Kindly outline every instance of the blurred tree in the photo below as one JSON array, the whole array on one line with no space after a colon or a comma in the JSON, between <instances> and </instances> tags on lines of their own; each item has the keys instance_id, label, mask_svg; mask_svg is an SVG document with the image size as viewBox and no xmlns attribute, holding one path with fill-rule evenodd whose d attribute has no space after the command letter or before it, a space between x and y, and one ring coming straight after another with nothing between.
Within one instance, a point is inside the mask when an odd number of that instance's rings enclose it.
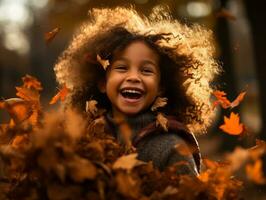
<instances>
[{"instance_id":1,"label":"blurred tree","mask_svg":"<svg viewBox=\"0 0 266 200\"><path fill-rule=\"evenodd\" d=\"M252 30L254 48L255 56L255 61L257 73L257 77L259 85L259 96L262 119L261 125L262 124L260 135L260 138L266 140L266 108L265 104L266 100L266 94L265 90L266 86L266 73L265 69L266 65L266 38L265 40L266 34L266 28L265 24L266 16L265 8L266 4L265 1L255 1L257 2L246 0L248 1L244 1L246 6L247 14L250 21L250 25Z\"/></svg>"}]
</instances>

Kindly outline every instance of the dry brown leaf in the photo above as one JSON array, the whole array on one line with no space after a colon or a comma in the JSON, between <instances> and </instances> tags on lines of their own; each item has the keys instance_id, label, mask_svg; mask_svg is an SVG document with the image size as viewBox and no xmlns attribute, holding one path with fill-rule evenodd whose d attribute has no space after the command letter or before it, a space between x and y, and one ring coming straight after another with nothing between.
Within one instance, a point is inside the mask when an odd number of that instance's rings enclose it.
<instances>
[{"instance_id":1,"label":"dry brown leaf","mask_svg":"<svg viewBox=\"0 0 266 200\"><path fill-rule=\"evenodd\" d=\"M126 173L121 172L117 174L115 178L116 178L117 188L119 193L120 193L126 197L132 198L137 200L140 194L140 185L139 181L134 179L133 176L127 173Z\"/></svg>"},{"instance_id":2,"label":"dry brown leaf","mask_svg":"<svg viewBox=\"0 0 266 200\"><path fill-rule=\"evenodd\" d=\"M152 111L154 111L158 109L156 108L163 107L167 104L167 102L168 99L167 98L159 97L157 97L151 108Z\"/></svg>"},{"instance_id":3,"label":"dry brown leaf","mask_svg":"<svg viewBox=\"0 0 266 200\"><path fill-rule=\"evenodd\" d=\"M161 113L158 113L156 117L156 126L160 126L166 131L168 131L168 121L166 117Z\"/></svg>"},{"instance_id":4,"label":"dry brown leaf","mask_svg":"<svg viewBox=\"0 0 266 200\"><path fill-rule=\"evenodd\" d=\"M110 65L109 60L106 60L102 59L97 53L97 61L101 64L104 69L105 71L109 65Z\"/></svg>"},{"instance_id":5,"label":"dry brown leaf","mask_svg":"<svg viewBox=\"0 0 266 200\"><path fill-rule=\"evenodd\" d=\"M52 31L45 33L44 37L46 42L46 43L50 43L55 37L59 32L60 30L60 28L58 27L54 28Z\"/></svg>"},{"instance_id":6,"label":"dry brown leaf","mask_svg":"<svg viewBox=\"0 0 266 200\"><path fill-rule=\"evenodd\" d=\"M9 114L10 116L14 121L17 124L23 121L28 118L31 114L32 113L32 109L30 104L29 102L19 98L10 98L12 99L8 99L2 102L3 108L5 108Z\"/></svg>"},{"instance_id":7,"label":"dry brown leaf","mask_svg":"<svg viewBox=\"0 0 266 200\"><path fill-rule=\"evenodd\" d=\"M113 163L113 168L114 170L121 169L129 171L133 169L134 167L145 164L146 163L137 159L137 154L135 153L132 154L127 155L123 156L122 156L116 160L114 164Z\"/></svg>"},{"instance_id":8,"label":"dry brown leaf","mask_svg":"<svg viewBox=\"0 0 266 200\"><path fill-rule=\"evenodd\" d=\"M92 114L94 117L96 115L98 110L96 105L97 105L98 102L95 100L89 100L91 101L86 101L86 112L88 112Z\"/></svg>"},{"instance_id":9,"label":"dry brown leaf","mask_svg":"<svg viewBox=\"0 0 266 200\"><path fill-rule=\"evenodd\" d=\"M39 102L40 95L38 91L37 90L33 90L28 88L22 87L15 87L17 91L16 95L21 98L27 101L36 102L36 103Z\"/></svg>"},{"instance_id":10,"label":"dry brown leaf","mask_svg":"<svg viewBox=\"0 0 266 200\"><path fill-rule=\"evenodd\" d=\"M40 82L37 80L38 79L34 77L27 74L27 75L22 78L23 82L23 87L25 87L31 89L31 88L36 90L41 91L43 89Z\"/></svg>"},{"instance_id":11,"label":"dry brown leaf","mask_svg":"<svg viewBox=\"0 0 266 200\"><path fill-rule=\"evenodd\" d=\"M67 163L68 167L70 171L70 175L73 180L77 182L81 182L87 179L93 179L95 178L97 174L97 170L96 168L89 160L78 157L74 157L70 163Z\"/></svg>"},{"instance_id":12,"label":"dry brown leaf","mask_svg":"<svg viewBox=\"0 0 266 200\"><path fill-rule=\"evenodd\" d=\"M263 173L262 162L262 161L263 160L260 159L256 160L254 164L250 164L246 165L246 173L248 178L252 181L257 184L265 184L266 182L266 180Z\"/></svg>"},{"instance_id":13,"label":"dry brown leaf","mask_svg":"<svg viewBox=\"0 0 266 200\"><path fill-rule=\"evenodd\" d=\"M247 92L241 92L237 97L230 105L231 108L233 108L239 105L242 100L243 100L246 93Z\"/></svg>"},{"instance_id":14,"label":"dry brown leaf","mask_svg":"<svg viewBox=\"0 0 266 200\"><path fill-rule=\"evenodd\" d=\"M11 145L14 149L18 149L22 146L24 146L22 145L28 142L28 138L26 136L22 135L19 135L15 137L12 142Z\"/></svg>"},{"instance_id":15,"label":"dry brown leaf","mask_svg":"<svg viewBox=\"0 0 266 200\"><path fill-rule=\"evenodd\" d=\"M243 124L240 124L239 122L240 120L238 114L236 114L232 112L231 112L230 116L228 119L225 115L224 118L224 124L219 127L221 129L225 132L231 135L241 135L239 134L243 133L244 128Z\"/></svg>"},{"instance_id":16,"label":"dry brown leaf","mask_svg":"<svg viewBox=\"0 0 266 200\"><path fill-rule=\"evenodd\" d=\"M51 106L51 104L55 104L59 99L62 101L64 101L66 97L67 96L69 91L67 87L66 86L65 84L63 87L64 88L61 88L57 94L53 97L49 103Z\"/></svg>"}]
</instances>

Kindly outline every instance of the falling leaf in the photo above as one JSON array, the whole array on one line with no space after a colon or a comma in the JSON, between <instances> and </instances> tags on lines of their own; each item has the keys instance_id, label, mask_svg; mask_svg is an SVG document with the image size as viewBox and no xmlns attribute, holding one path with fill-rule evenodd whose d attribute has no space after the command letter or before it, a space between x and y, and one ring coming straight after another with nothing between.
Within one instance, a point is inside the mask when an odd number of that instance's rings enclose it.
<instances>
[{"instance_id":1,"label":"falling leaf","mask_svg":"<svg viewBox=\"0 0 266 200\"><path fill-rule=\"evenodd\" d=\"M262 164L262 160L260 159L259 159L253 164L248 164L246 167L246 173L248 178L252 181L257 184L265 184L266 182L266 180L263 174Z\"/></svg>"},{"instance_id":2,"label":"falling leaf","mask_svg":"<svg viewBox=\"0 0 266 200\"><path fill-rule=\"evenodd\" d=\"M213 94L218 100L213 103L216 105L221 104L221 106L225 109L229 107L230 107L231 102L226 98L226 93L223 91L222 91L217 90L213 92Z\"/></svg>"},{"instance_id":3,"label":"falling leaf","mask_svg":"<svg viewBox=\"0 0 266 200\"><path fill-rule=\"evenodd\" d=\"M239 103L243 100L246 93L247 92L241 92L237 97L230 105L231 108L233 108L239 105Z\"/></svg>"},{"instance_id":4,"label":"falling leaf","mask_svg":"<svg viewBox=\"0 0 266 200\"><path fill-rule=\"evenodd\" d=\"M236 19L236 17L229 11L223 8L221 10L216 13L216 17L219 18L224 18L235 21Z\"/></svg>"},{"instance_id":5,"label":"falling leaf","mask_svg":"<svg viewBox=\"0 0 266 200\"><path fill-rule=\"evenodd\" d=\"M154 111L158 109L156 108L163 107L167 104L167 102L168 99L167 98L157 97L154 103L151 108L152 111Z\"/></svg>"},{"instance_id":6,"label":"falling leaf","mask_svg":"<svg viewBox=\"0 0 266 200\"><path fill-rule=\"evenodd\" d=\"M30 89L32 88L39 91L43 89L40 82L34 77L29 75L27 75L22 78L23 82L23 87L29 88Z\"/></svg>"},{"instance_id":7,"label":"falling leaf","mask_svg":"<svg viewBox=\"0 0 266 200\"><path fill-rule=\"evenodd\" d=\"M14 121L17 124L23 121L28 118L31 114L32 113L32 109L30 104L29 102L19 98L11 98L6 100L2 102L1 102L3 107L2 108L6 109L10 116Z\"/></svg>"},{"instance_id":8,"label":"falling leaf","mask_svg":"<svg viewBox=\"0 0 266 200\"><path fill-rule=\"evenodd\" d=\"M17 91L16 95L21 98L27 101L35 102L39 102L40 95L38 91L37 90L33 90L28 88L22 87L15 87Z\"/></svg>"},{"instance_id":9,"label":"falling leaf","mask_svg":"<svg viewBox=\"0 0 266 200\"><path fill-rule=\"evenodd\" d=\"M86 101L86 112L88 112L92 114L94 116L95 116L98 110L96 106L98 102L95 100L89 100L91 101Z\"/></svg>"},{"instance_id":10,"label":"falling leaf","mask_svg":"<svg viewBox=\"0 0 266 200\"><path fill-rule=\"evenodd\" d=\"M221 91L217 90L213 92L213 94L217 99L217 100L213 102L213 107L215 107L220 104L224 109L231 108L233 108L239 105L242 100L243 102L244 97L246 93L247 92L241 92L236 98L233 102L231 102L227 99L226 95L228 95L223 91Z\"/></svg>"},{"instance_id":11,"label":"falling leaf","mask_svg":"<svg viewBox=\"0 0 266 200\"><path fill-rule=\"evenodd\" d=\"M228 119L225 115L224 118L224 124L219 127L221 129L225 132L231 135L239 135L243 132L244 128L243 129L243 124L240 124L239 122L240 120L238 114L236 114L232 112L231 112L230 116Z\"/></svg>"},{"instance_id":12,"label":"falling leaf","mask_svg":"<svg viewBox=\"0 0 266 200\"><path fill-rule=\"evenodd\" d=\"M166 117L161 113L158 113L156 117L156 126L160 125L165 131L168 131L168 121Z\"/></svg>"},{"instance_id":13,"label":"falling leaf","mask_svg":"<svg viewBox=\"0 0 266 200\"><path fill-rule=\"evenodd\" d=\"M141 161L137 159L137 154L135 153L131 154L123 156L122 156L116 160L114 164L113 165L113 169L117 170L118 169L123 169L129 171L131 170L135 167L141 165L142 165L146 162Z\"/></svg>"},{"instance_id":14,"label":"falling leaf","mask_svg":"<svg viewBox=\"0 0 266 200\"><path fill-rule=\"evenodd\" d=\"M102 59L97 53L97 61L101 64L104 69L105 71L109 65L110 65L109 60L106 60Z\"/></svg>"},{"instance_id":15,"label":"falling leaf","mask_svg":"<svg viewBox=\"0 0 266 200\"><path fill-rule=\"evenodd\" d=\"M45 33L45 36L44 36L46 43L48 43L52 41L59 32L60 30L60 28L56 27L58 28L54 28L52 31Z\"/></svg>"},{"instance_id":16,"label":"falling leaf","mask_svg":"<svg viewBox=\"0 0 266 200\"><path fill-rule=\"evenodd\" d=\"M59 90L59 91L52 99L49 103L50 104L54 104L60 99L62 101L64 101L66 97L67 96L69 91L67 87L66 86L65 84L64 87Z\"/></svg>"}]
</instances>

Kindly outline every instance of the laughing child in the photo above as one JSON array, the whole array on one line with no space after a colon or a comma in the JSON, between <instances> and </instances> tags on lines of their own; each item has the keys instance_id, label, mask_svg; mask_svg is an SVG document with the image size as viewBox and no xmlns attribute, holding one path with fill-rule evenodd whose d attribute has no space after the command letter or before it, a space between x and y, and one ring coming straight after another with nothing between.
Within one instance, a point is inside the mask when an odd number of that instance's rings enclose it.
<instances>
[{"instance_id":1,"label":"laughing child","mask_svg":"<svg viewBox=\"0 0 266 200\"><path fill-rule=\"evenodd\" d=\"M119 8L112 9L94 9L89 12L90 20L84 24L76 34L72 42L59 59L55 67L56 78L60 85L64 85L71 91L65 105L85 111L86 102L93 99L97 101L97 107L106 110L104 114L106 133L111 134L121 143L125 142L122 131L119 127L122 119L127 123L131 131L130 139L138 154L138 159L145 161L152 161L154 166L162 170L176 163L182 163L176 173L198 175L200 168L200 154L198 144L193 134L205 132L211 121L212 115L210 100L211 89L210 82L219 71L219 68L213 57L213 44L211 32L204 29L197 25L191 26L184 25L173 19L164 9L157 7L148 18L141 16L132 8Z\"/></svg>"}]
</instances>

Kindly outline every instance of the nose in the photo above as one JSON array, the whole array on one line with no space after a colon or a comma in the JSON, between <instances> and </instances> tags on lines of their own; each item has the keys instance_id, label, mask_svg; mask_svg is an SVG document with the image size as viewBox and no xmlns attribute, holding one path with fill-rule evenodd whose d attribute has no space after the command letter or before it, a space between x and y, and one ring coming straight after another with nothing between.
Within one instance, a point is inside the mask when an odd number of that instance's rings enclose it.
<instances>
[{"instance_id":1,"label":"nose","mask_svg":"<svg viewBox=\"0 0 266 200\"><path fill-rule=\"evenodd\" d=\"M140 76L139 75L137 71L130 71L127 76L126 79L126 81L133 83L136 83L141 82Z\"/></svg>"}]
</instances>

